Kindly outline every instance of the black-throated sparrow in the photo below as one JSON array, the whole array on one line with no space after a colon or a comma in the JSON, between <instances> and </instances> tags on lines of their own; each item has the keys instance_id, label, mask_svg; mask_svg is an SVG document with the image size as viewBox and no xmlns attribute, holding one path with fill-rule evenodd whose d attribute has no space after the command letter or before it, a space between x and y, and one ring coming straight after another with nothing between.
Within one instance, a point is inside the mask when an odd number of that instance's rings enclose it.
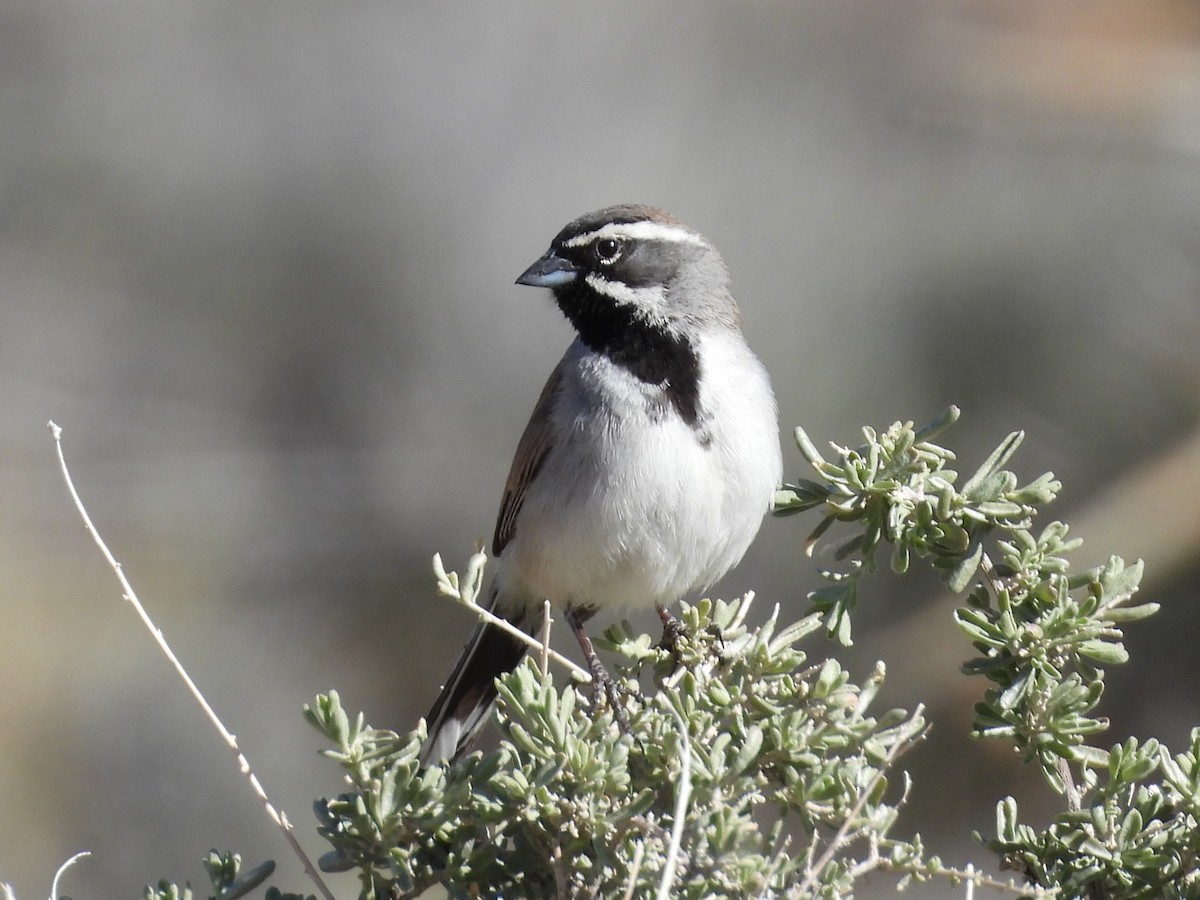
<instances>
[{"instance_id":1,"label":"black-throated sparrow","mask_svg":"<svg viewBox=\"0 0 1200 900\"><path fill-rule=\"evenodd\" d=\"M725 263L709 241L665 212L641 205L609 207L574 220L556 236L547 252L516 280L519 284L550 288L557 304L579 334L547 381L518 445L500 507L492 548L498 560L486 603L494 612L533 634L541 625L544 597L564 612L596 673L597 665L581 623L602 607L654 605L665 618L665 607L691 592L706 589L740 560L757 532L782 476L776 405L766 371L744 341ZM495 706L495 677L512 670L526 653L526 645L492 625L479 624L430 712L422 761L437 763L461 756Z\"/></svg>"}]
</instances>

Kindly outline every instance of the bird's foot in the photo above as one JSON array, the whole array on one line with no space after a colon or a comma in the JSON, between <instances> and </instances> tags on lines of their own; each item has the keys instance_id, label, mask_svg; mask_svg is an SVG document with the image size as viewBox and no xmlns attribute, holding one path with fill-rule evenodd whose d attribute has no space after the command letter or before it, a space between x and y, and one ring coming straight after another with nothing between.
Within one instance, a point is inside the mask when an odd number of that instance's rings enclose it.
<instances>
[{"instance_id":1,"label":"bird's foot","mask_svg":"<svg viewBox=\"0 0 1200 900\"><path fill-rule=\"evenodd\" d=\"M657 646L669 652L673 659L675 668L684 663L688 653L684 644L690 633L682 621L660 605L656 605L656 610L663 625L662 636ZM720 626L712 622L704 631L712 637L709 652L718 659L723 658L724 648L724 637Z\"/></svg>"},{"instance_id":2,"label":"bird's foot","mask_svg":"<svg viewBox=\"0 0 1200 900\"><path fill-rule=\"evenodd\" d=\"M632 735L632 727L623 698L634 695L611 676L597 655L593 654L587 660L592 679L592 696L593 710L598 711L607 702L619 727L623 733Z\"/></svg>"},{"instance_id":3,"label":"bird's foot","mask_svg":"<svg viewBox=\"0 0 1200 900\"><path fill-rule=\"evenodd\" d=\"M680 641L687 636L687 629L680 620L660 604L656 604L656 611L663 625L662 636L658 646L669 651L673 655L678 657L678 646Z\"/></svg>"}]
</instances>

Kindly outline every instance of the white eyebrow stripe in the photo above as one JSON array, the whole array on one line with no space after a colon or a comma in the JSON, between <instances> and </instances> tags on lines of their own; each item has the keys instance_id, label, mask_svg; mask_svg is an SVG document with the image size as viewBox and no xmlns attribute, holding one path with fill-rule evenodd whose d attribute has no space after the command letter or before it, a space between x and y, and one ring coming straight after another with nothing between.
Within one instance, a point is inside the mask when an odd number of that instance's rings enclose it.
<instances>
[{"instance_id":1,"label":"white eyebrow stripe","mask_svg":"<svg viewBox=\"0 0 1200 900\"><path fill-rule=\"evenodd\" d=\"M582 246L597 240L607 238L624 238L634 240L651 240L675 243L699 245L704 244L704 239L697 234L685 228L651 221L638 221L627 223L608 223L597 229L576 236L564 242L563 246L570 248Z\"/></svg>"},{"instance_id":2,"label":"white eyebrow stripe","mask_svg":"<svg viewBox=\"0 0 1200 900\"><path fill-rule=\"evenodd\" d=\"M584 276L585 283L598 293L620 304L636 306L646 310L658 310L665 304L665 294L663 285L653 285L642 287L631 287L619 281L611 281L596 273L590 273Z\"/></svg>"}]
</instances>

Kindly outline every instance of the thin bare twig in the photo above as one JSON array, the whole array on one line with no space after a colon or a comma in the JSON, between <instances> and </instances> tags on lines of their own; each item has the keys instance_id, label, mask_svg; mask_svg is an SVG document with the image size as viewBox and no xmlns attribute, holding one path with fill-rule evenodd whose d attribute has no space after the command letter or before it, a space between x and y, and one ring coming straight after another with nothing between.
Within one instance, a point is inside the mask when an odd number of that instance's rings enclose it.
<instances>
[{"instance_id":1,"label":"thin bare twig","mask_svg":"<svg viewBox=\"0 0 1200 900\"><path fill-rule=\"evenodd\" d=\"M656 895L656 900L669 900L678 861L691 791L692 752L687 722L684 718L673 706L668 706L679 728L683 754L679 779L676 790L676 801L673 813L674 822L672 826L666 859Z\"/></svg>"},{"instance_id":2,"label":"thin bare twig","mask_svg":"<svg viewBox=\"0 0 1200 900\"><path fill-rule=\"evenodd\" d=\"M1004 588L1004 584L991 559L988 553L984 552L981 556L980 567L988 581L993 594L997 596Z\"/></svg>"},{"instance_id":3,"label":"thin bare twig","mask_svg":"<svg viewBox=\"0 0 1200 900\"><path fill-rule=\"evenodd\" d=\"M75 487L66 464L61 441L62 429L52 421L47 424L54 440L62 475L75 506L87 530L117 577L125 599L130 602L139 617L200 707L235 756L240 770L247 779L271 819L282 832L289 845L301 862L306 873L326 900L334 900L334 896L321 877L296 838L286 815L274 807L245 756L239 749L236 737L224 725L167 643L161 630L156 627L137 597L120 564L109 549L91 520Z\"/></svg>"},{"instance_id":4,"label":"thin bare twig","mask_svg":"<svg viewBox=\"0 0 1200 900\"><path fill-rule=\"evenodd\" d=\"M1072 812L1079 812L1082 808L1082 791L1075 783L1069 761L1061 757L1056 763L1056 769L1059 776L1063 781L1068 810Z\"/></svg>"},{"instance_id":5,"label":"thin bare twig","mask_svg":"<svg viewBox=\"0 0 1200 900\"><path fill-rule=\"evenodd\" d=\"M495 614L473 601L461 600L479 618L503 630L527 644L530 648L563 666L586 682L592 681L590 672L555 650L542 643L539 639L528 634L507 620Z\"/></svg>"},{"instance_id":6,"label":"thin bare twig","mask_svg":"<svg viewBox=\"0 0 1200 900\"><path fill-rule=\"evenodd\" d=\"M562 665L585 682L591 682L590 672L520 628L478 603L470 592L465 592L450 578L450 574L446 572L439 553L435 554L433 562L435 574L438 579L440 592L467 607L480 619L502 630L521 641L541 655Z\"/></svg>"},{"instance_id":7,"label":"thin bare twig","mask_svg":"<svg viewBox=\"0 0 1200 900\"><path fill-rule=\"evenodd\" d=\"M645 849L643 841L639 840L635 844L633 857L630 867L630 873L625 892L622 896L622 900L632 900L644 855Z\"/></svg>"},{"instance_id":8,"label":"thin bare twig","mask_svg":"<svg viewBox=\"0 0 1200 900\"><path fill-rule=\"evenodd\" d=\"M549 599L543 600L543 612L542 627L540 636L541 646L539 653L539 668L542 674L547 674L549 663L549 646L552 620L551 613L551 605Z\"/></svg>"},{"instance_id":9,"label":"thin bare twig","mask_svg":"<svg viewBox=\"0 0 1200 900\"><path fill-rule=\"evenodd\" d=\"M58 900L59 883L66 870L79 860L91 855L91 851L82 851L75 854L63 863L56 872L52 882L50 900Z\"/></svg>"},{"instance_id":10,"label":"thin bare twig","mask_svg":"<svg viewBox=\"0 0 1200 900\"><path fill-rule=\"evenodd\" d=\"M861 789L858 796L822 854L815 862L806 866L805 878L800 887L801 894L813 889L823 870L850 839L849 835L855 820L873 792L902 753L911 747L925 732L926 726L922 725L913 729L910 734L896 740L888 749L876 772L865 787ZM911 720L914 722L923 716L924 708L923 704L917 704Z\"/></svg>"},{"instance_id":11,"label":"thin bare twig","mask_svg":"<svg viewBox=\"0 0 1200 900\"><path fill-rule=\"evenodd\" d=\"M1048 900L1062 896L1056 888L1046 888L1032 884L1018 884L1013 880L993 877L969 864L964 868L943 865L934 873L923 867L914 867L898 864L875 849L871 858L851 868L851 875L856 880L871 872L879 871L905 875L919 874L923 877L936 877L1012 895Z\"/></svg>"}]
</instances>

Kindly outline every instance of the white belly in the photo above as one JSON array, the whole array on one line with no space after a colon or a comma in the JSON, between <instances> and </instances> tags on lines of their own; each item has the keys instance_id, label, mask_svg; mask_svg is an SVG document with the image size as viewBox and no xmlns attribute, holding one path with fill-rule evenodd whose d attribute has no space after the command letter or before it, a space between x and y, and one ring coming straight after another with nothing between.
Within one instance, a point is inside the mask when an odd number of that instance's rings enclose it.
<instances>
[{"instance_id":1,"label":"white belly","mask_svg":"<svg viewBox=\"0 0 1200 900\"><path fill-rule=\"evenodd\" d=\"M702 420L701 430L690 426L651 389L603 358L575 344L576 364L568 367L556 416L562 438L546 458L518 516L514 537L504 551L498 576L501 593L536 600L548 597L555 606L596 607L668 604L689 593L705 589L739 561L756 534L781 476L774 402L766 376L744 347L726 348L720 343L704 349L700 391L703 410L722 409L722 415ZM744 358L738 382L723 382L712 373L723 371L718 356L729 348L753 360L747 378Z\"/></svg>"}]
</instances>

